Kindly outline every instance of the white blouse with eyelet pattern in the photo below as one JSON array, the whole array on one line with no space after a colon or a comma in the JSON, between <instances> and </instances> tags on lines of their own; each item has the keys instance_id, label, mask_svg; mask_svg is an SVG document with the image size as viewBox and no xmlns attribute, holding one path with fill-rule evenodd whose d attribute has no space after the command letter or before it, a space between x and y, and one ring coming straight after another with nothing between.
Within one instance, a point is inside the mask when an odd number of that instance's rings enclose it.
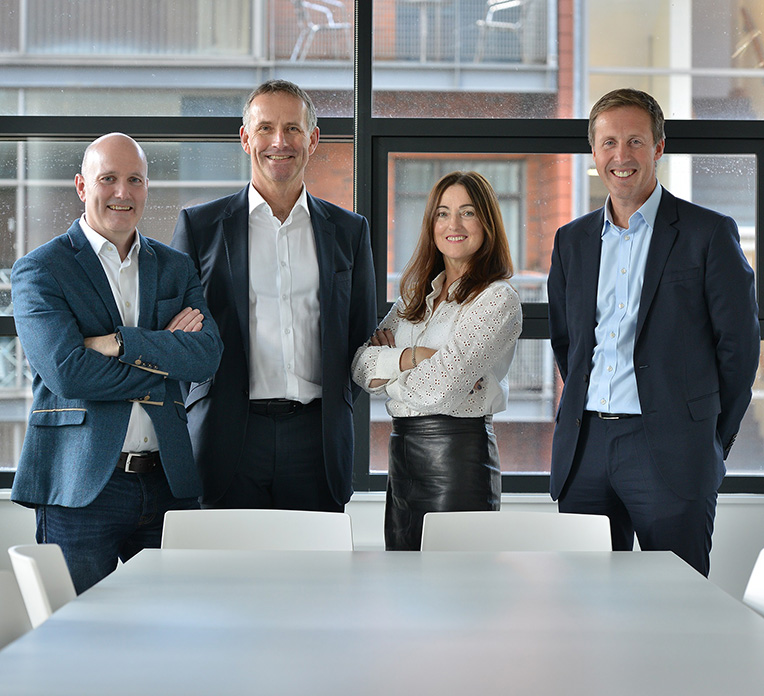
<instances>
[{"instance_id":1,"label":"white blouse with eyelet pattern","mask_svg":"<svg viewBox=\"0 0 764 696\"><path fill-rule=\"evenodd\" d=\"M426 298L427 309L424 320L415 324L401 318L397 311L404 305L400 297L378 328L392 330L396 347L363 345L356 352L351 368L354 381L371 394L387 394L386 410L392 417L406 417L427 415L448 415L458 417L478 417L503 411L507 404L508 388L506 376L514 355L517 341L522 329L522 316L520 300L515 290L505 281L495 281L470 302L459 304L451 299L456 283L449 290L449 297L433 311L433 303L441 292L445 277L445 271L432 281L432 290ZM419 359L416 368L403 371L399 368L401 353L412 346L422 346L438 350L430 359ZM387 384L374 388L368 387L373 379L385 379ZM474 388L481 378L480 389Z\"/></svg>"}]
</instances>

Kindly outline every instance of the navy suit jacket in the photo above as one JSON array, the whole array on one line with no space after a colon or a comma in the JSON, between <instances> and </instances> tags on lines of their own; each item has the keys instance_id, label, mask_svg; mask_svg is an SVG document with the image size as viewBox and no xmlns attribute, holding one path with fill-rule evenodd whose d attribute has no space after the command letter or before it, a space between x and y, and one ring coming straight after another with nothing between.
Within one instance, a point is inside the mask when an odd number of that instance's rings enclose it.
<instances>
[{"instance_id":1,"label":"navy suit jacket","mask_svg":"<svg viewBox=\"0 0 764 696\"><path fill-rule=\"evenodd\" d=\"M138 327L121 327L121 318L103 267L76 220L67 232L24 256L14 264L11 281L15 324L33 375L33 401L22 451L14 481L12 499L25 504L44 504L79 507L89 504L100 493L114 471L125 438L133 401L139 401L150 417L157 434L161 459L172 492L177 498L200 496L200 482L193 460L179 380L203 380L215 371L223 348L216 327L205 304L201 285L190 258L156 241L140 236L139 271L140 305ZM84 347L84 338L109 334L120 329L124 342L124 356L111 358ZM200 309L205 316L203 330L195 333L162 330L177 313L189 306Z\"/></svg>"},{"instance_id":2,"label":"navy suit jacket","mask_svg":"<svg viewBox=\"0 0 764 696\"><path fill-rule=\"evenodd\" d=\"M213 378L202 383L195 382L188 385L186 403L194 452L203 478L204 501L214 501L225 492L242 457L248 416L250 347L249 335L248 186L238 193L181 211L171 245L190 255L199 272L209 308L219 326L225 350L219 369ZM363 217L307 194L318 259L321 345L323 445L327 479L332 496L340 504L347 503L352 493L353 433L353 402L360 390L350 378L350 363L357 347L369 338L376 326L376 293L368 224Z\"/></svg>"},{"instance_id":3,"label":"navy suit jacket","mask_svg":"<svg viewBox=\"0 0 764 696\"><path fill-rule=\"evenodd\" d=\"M674 493L689 500L706 496L718 489L725 472L723 460L729 451L751 397L751 388L758 365L760 338L753 272L740 249L737 227L732 219L677 198L664 189L655 222L640 298L633 359L644 429L655 464ZM601 241L604 218L604 207L570 223L557 230L548 282L551 343L564 384L557 415L553 445L550 493L557 500L569 475L576 450L589 381L593 351Z\"/></svg>"}]
</instances>

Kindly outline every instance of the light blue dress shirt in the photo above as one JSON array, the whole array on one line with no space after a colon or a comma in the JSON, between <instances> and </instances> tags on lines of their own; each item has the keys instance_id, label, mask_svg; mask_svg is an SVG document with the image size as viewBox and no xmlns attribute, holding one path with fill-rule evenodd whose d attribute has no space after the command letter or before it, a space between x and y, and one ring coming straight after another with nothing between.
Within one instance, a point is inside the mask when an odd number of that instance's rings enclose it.
<instances>
[{"instance_id":1,"label":"light blue dress shirt","mask_svg":"<svg viewBox=\"0 0 764 696\"><path fill-rule=\"evenodd\" d=\"M597 299L595 341L586 406L587 410L603 412L641 414L641 409L634 370L633 357L637 318L648 252L656 217L662 194L662 187L657 183L650 197L629 219L628 228L623 229L613 224L608 197L605 205Z\"/></svg>"}]
</instances>

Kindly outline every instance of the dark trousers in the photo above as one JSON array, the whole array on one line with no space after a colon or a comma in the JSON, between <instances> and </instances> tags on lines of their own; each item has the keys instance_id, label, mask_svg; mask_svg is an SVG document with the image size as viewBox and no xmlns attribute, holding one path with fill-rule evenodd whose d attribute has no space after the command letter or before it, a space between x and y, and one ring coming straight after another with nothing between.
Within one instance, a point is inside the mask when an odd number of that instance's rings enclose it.
<instances>
[{"instance_id":1,"label":"dark trousers","mask_svg":"<svg viewBox=\"0 0 764 696\"><path fill-rule=\"evenodd\" d=\"M500 509L501 479L497 447L491 418L462 418L440 415L420 417L394 418L389 448L389 468L385 515L385 541L387 550L420 550L424 515L429 512L466 511L494 511Z\"/></svg>"},{"instance_id":2,"label":"dark trousers","mask_svg":"<svg viewBox=\"0 0 764 696\"><path fill-rule=\"evenodd\" d=\"M613 550L632 550L635 531L642 550L671 550L706 577L709 572L709 558L717 496L716 492L696 500L686 500L675 494L665 483L652 459L640 417L616 420L603 420L587 412L583 418L578 446L571 473L559 499L559 512L600 514L609 516Z\"/></svg>"},{"instance_id":3,"label":"dark trousers","mask_svg":"<svg viewBox=\"0 0 764 696\"><path fill-rule=\"evenodd\" d=\"M105 487L92 503L79 509L52 505L39 505L36 510L36 539L38 543L56 543L61 547L77 593L81 593L115 570L119 560L126 561L142 549L160 547L164 516L165 511L175 509L192 509L200 507L197 498L174 498L161 466L148 473L138 474L116 469Z\"/></svg>"},{"instance_id":4,"label":"dark trousers","mask_svg":"<svg viewBox=\"0 0 764 696\"><path fill-rule=\"evenodd\" d=\"M204 505L210 508L266 508L342 512L345 507L335 501L328 487L323 451L321 400L315 400L297 412L284 414L264 414L249 412L243 457L228 489L218 500Z\"/></svg>"}]
</instances>

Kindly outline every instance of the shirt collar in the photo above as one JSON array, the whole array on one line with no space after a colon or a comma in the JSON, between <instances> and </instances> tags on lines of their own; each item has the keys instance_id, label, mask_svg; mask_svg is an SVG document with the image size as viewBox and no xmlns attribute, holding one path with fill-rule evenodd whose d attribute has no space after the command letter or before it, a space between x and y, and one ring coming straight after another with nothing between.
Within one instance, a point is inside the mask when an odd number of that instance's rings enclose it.
<instances>
[{"instance_id":1,"label":"shirt collar","mask_svg":"<svg viewBox=\"0 0 764 696\"><path fill-rule=\"evenodd\" d=\"M110 245L116 250L115 245L99 233L94 230L87 222L84 213L79 220L80 227L95 253L100 256L106 245ZM126 258L130 258L140 250L140 236L136 231L134 241Z\"/></svg>"},{"instance_id":2,"label":"shirt collar","mask_svg":"<svg viewBox=\"0 0 764 696\"><path fill-rule=\"evenodd\" d=\"M639 215L650 230L654 229L655 221L660 203L662 194L662 186L656 180L656 184L651 194L645 202L629 219L629 228L631 228L631 221L635 216ZM610 207L610 198L609 194L605 204L605 219L603 224L602 235L604 236L610 226L617 230L621 229L613 222Z\"/></svg>"},{"instance_id":3,"label":"shirt collar","mask_svg":"<svg viewBox=\"0 0 764 696\"><path fill-rule=\"evenodd\" d=\"M446 280L446 271L444 270L439 273L431 282L431 291L430 295L438 296L442 290L444 284ZM449 301L455 291L461 282L461 277L451 284L448 290L446 301Z\"/></svg>"},{"instance_id":4,"label":"shirt collar","mask_svg":"<svg viewBox=\"0 0 764 696\"><path fill-rule=\"evenodd\" d=\"M251 216L260 207L265 206L271 216L272 215L272 209L250 181L248 192L249 215ZM301 208L305 211L306 215L310 218L310 213L307 200L307 192L304 183L301 192L289 216L290 218L296 209Z\"/></svg>"}]
</instances>

